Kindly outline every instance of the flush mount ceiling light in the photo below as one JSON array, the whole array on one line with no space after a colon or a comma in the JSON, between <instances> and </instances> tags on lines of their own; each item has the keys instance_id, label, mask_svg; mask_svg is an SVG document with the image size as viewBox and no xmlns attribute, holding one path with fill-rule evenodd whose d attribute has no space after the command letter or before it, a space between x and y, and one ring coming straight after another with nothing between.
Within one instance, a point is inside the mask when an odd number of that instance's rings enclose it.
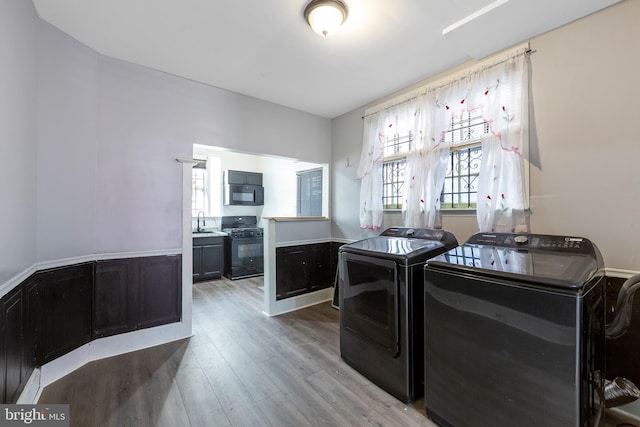
<instances>
[{"instance_id":1,"label":"flush mount ceiling light","mask_svg":"<svg viewBox=\"0 0 640 427\"><path fill-rule=\"evenodd\" d=\"M313 0L304 8L304 17L314 31L323 36L327 36L337 31L345 20L347 19L348 11L346 4L339 0Z\"/></svg>"}]
</instances>

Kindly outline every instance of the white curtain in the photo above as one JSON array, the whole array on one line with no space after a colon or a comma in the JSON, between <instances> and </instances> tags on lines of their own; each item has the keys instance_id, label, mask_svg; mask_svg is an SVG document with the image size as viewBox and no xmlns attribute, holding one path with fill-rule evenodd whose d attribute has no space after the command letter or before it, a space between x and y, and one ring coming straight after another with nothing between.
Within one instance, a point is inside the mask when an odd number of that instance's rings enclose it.
<instances>
[{"instance_id":1,"label":"white curtain","mask_svg":"<svg viewBox=\"0 0 640 427\"><path fill-rule=\"evenodd\" d=\"M383 174L382 167L385 154L386 139L395 135L399 132L412 129L415 121L416 109L415 103L407 102L383 110L377 113L365 116L364 121L363 148L357 173L357 177L361 180L360 207L360 226L367 229L378 230L382 226L383 214Z\"/></svg>"},{"instance_id":2,"label":"white curtain","mask_svg":"<svg viewBox=\"0 0 640 427\"><path fill-rule=\"evenodd\" d=\"M482 157L477 185L477 218L480 231L493 232L528 232L528 201L525 189L524 160L528 154L528 57L520 50L504 61L469 74L465 77L430 92L429 106L433 107L432 114L433 125L425 136L437 147L450 149L452 142L446 140L446 135L452 124L469 114L476 115L480 114L487 123L489 132L482 136Z\"/></svg>"},{"instance_id":3,"label":"white curtain","mask_svg":"<svg viewBox=\"0 0 640 427\"><path fill-rule=\"evenodd\" d=\"M438 143L433 136L435 131L434 126L434 100L431 93L417 97L414 117L413 136L413 142L406 161L403 212L404 225L409 227L432 228L441 228L440 203L440 196L444 182L449 154L449 149Z\"/></svg>"},{"instance_id":4,"label":"white curtain","mask_svg":"<svg viewBox=\"0 0 640 427\"><path fill-rule=\"evenodd\" d=\"M357 172L357 176L361 181L359 212L360 226L367 229L378 230L382 224L383 215L382 196L382 166L384 151L384 134L379 129L380 113L375 113L364 118L363 146L360 160Z\"/></svg>"},{"instance_id":5,"label":"white curtain","mask_svg":"<svg viewBox=\"0 0 640 427\"><path fill-rule=\"evenodd\" d=\"M450 151L454 142L446 139L453 122L459 122L469 115L481 115L490 130L487 135L478 135L482 140L482 159L477 182L469 185L477 185L477 217L480 231L528 232L528 201L525 189L524 160L528 154L528 56L520 50L502 62L480 69L440 87L427 89L425 93L400 104L365 117L363 149L357 176L362 179L360 202L360 223L362 228L379 229L382 223L382 167L386 137L404 129L412 129L413 142L407 155L403 193L403 217L405 226L435 228L441 227L440 210L440 195L443 187Z\"/></svg>"},{"instance_id":6,"label":"white curtain","mask_svg":"<svg viewBox=\"0 0 640 427\"><path fill-rule=\"evenodd\" d=\"M490 133L482 140L482 160L478 188L477 218L480 232L508 232L523 233L529 231L529 204L526 190L525 171L525 160L528 156L529 139L528 118L528 56L521 54L487 71L487 80L497 82L487 96L491 98L487 106L490 123Z\"/></svg>"}]
</instances>

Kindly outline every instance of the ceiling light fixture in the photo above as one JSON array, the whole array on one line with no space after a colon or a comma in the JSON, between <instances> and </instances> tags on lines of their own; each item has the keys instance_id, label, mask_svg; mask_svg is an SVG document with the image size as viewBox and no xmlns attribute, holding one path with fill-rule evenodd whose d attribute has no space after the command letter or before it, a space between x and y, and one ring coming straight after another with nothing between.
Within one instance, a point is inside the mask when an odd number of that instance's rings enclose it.
<instances>
[{"instance_id":1,"label":"ceiling light fixture","mask_svg":"<svg viewBox=\"0 0 640 427\"><path fill-rule=\"evenodd\" d=\"M348 14L348 10L346 4L339 0L313 0L304 8L304 17L314 31L323 36L327 36L337 31L347 18Z\"/></svg>"}]
</instances>

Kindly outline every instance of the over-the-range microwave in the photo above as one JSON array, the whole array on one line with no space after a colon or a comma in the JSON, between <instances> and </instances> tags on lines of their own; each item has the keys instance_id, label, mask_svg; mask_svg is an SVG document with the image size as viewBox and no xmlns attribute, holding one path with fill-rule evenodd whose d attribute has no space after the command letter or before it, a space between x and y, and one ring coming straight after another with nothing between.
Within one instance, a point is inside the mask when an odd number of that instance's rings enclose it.
<instances>
[{"instance_id":1,"label":"over-the-range microwave","mask_svg":"<svg viewBox=\"0 0 640 427\"><path fill-rule=\"evenodd\" d=\"M224 205L231 205L258 206L264 205L264 187L256 185L228 184L224 188Z\"/></svg>"}]
</instances>

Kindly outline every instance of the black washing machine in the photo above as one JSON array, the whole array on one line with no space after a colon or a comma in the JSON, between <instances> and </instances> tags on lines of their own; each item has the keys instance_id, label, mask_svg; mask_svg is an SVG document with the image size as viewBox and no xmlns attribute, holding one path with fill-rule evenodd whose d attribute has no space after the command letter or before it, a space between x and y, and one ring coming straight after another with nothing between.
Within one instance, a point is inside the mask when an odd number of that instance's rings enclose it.
<instances>
[{"instance_id":1,"label":"black washing machine","mask_svg":"<svg viewBox=\"0 0 640 427\"><path fill-rule=\"evenodd\" d=\"M585 238L546 235L488 234L479 233L471 237L466 243L427 262L425 268L425 403L427 416L441 426L470 427L484 426L503 427L577 427L596 426L602 421L604 409L603 401L605 280L603 260L596 246Z\"/></svg>"},{"instance_id":2,"label":"black washing machine","mask_svg":"<svg viewBox=\"0 0 640 427\"><path fill-rule=\"evenodd\" d=\"M419 229L397 227L388 229L380 235L341 246L339 250L339 272L340 346L341 357L350 365L380 387L404 402L412 401L423 394L423 310L424 264L426 260L458 245L452 233L443 230Z\"/></svg>"}]
</instances>

